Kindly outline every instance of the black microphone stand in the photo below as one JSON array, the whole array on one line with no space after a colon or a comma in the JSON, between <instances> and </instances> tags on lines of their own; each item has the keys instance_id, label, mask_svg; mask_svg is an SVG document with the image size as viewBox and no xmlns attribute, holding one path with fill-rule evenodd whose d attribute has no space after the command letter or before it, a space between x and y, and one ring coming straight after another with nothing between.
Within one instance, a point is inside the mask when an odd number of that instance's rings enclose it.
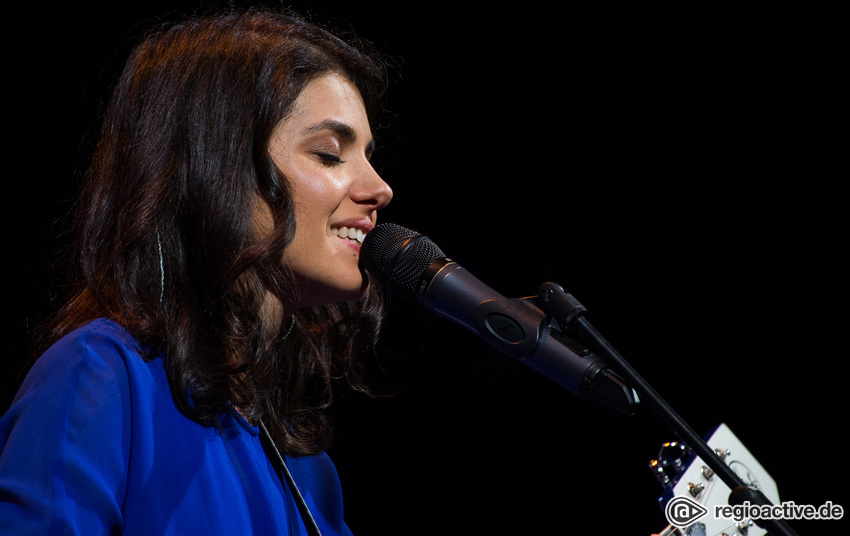
<instances>
[{"instance_id":1,"label":"black microphone stand","mask_svg":"<svg viewBox=\"0 0 850 536\"><path fill-rule=\"evenodd\" d=\"M771 505L769 499L760 491L749 488L740 478L718 455L688 424L635 370L592 326L584 315L586 308L556 283L547 282L540 286L535 301L540 308L555 320L564 331L571 328L585 338L585 342L637 392L642 401L646 401L654 411L678 436L688 446L698 455L731 490L729 504L738 505L747 502L754 505ZM758 525L767 530L770 536L797 536L784 519L761 519L755 521Z\"/></svg>"}]
</instances>

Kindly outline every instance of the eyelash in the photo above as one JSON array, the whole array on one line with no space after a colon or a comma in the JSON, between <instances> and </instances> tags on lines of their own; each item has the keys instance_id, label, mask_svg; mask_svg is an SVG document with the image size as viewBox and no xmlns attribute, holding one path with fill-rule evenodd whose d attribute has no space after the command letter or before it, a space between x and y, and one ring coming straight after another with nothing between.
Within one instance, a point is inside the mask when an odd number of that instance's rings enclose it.
<instances>
[{"instance_id":1,"label":"eyelash","mask_svg":"<svg viewBox=\"0 0 850 536\"><path fill-rule=\"evenodd\" d=\"M340 157L332 154L326 153L318 153L317 151L316 155L322 162L324 165L333 166L345 163Z\"/></svg>"}]
</instances>

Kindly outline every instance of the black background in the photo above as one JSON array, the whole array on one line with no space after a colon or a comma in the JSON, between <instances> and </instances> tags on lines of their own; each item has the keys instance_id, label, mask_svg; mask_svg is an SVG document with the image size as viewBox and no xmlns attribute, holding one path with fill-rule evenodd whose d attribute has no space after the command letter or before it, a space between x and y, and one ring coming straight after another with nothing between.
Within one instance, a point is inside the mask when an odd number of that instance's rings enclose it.
<instances>
[{"instance_id":1,"label":"black background","mask_svg":"<svg viewBox=\"0 0 850 536\"><path fill-rule=\"evenodd\" d=\"M372 3L296 2L294 6L370 41L396 61L388 107L397 117L381 137L380 168L396 195L381 217L429 235L447 254L507 297L530 296L543 281L558 281L588 308L591 322L700 434L725 421L777 482L782 500L819 505L829 500L849 507L842 432L846 425L845 370L847 221L844 158L846 150L846 57L840 56L841 17L815 8L683 7L646 9L605 6L547 7L543 4ZM337 440L330 452L342 477L348 522L356 534L650 534L666 524L655 501L661 489L647 467L661 443L675 438L647 407L631 418L580 399L445 321L403 304L394 304L382 348L372 364L373 383L392 398L340 397L335 405ZM59 278L51 267L65 227L56 221L71 207L106 92L140 31L209 2L143 2L88 2L13 8L6 16L6 107L12 119L6 142L7 225L13 243L7 250L7 337L3 389L9 391L25 354L29 328L50 310ZM801 534L837 532L839 521L792 523Z\"/></svg>"}]
</instances>

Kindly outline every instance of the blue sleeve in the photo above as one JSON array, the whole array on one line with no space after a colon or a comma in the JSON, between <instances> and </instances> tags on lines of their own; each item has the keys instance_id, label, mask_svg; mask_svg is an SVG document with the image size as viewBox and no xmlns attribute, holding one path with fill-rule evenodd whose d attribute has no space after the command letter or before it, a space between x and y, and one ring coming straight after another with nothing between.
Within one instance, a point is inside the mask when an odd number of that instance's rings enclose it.
<instances>
[{"instance_id":1,"label":"blue sleeve","mask_svg":"<svg viewBox=\"0 0 850 536\"><path fill-rule=\"evenodd\" d=\"M130 439L130 398L127 370L123 357L128 350L109 330L95 330L83 328L61 340L36 361L10 408L0 421L0 533L6 535L29 534L65 534L96 535L122 532L121 508L125 490Z\"/></svg>"}]
</instances>

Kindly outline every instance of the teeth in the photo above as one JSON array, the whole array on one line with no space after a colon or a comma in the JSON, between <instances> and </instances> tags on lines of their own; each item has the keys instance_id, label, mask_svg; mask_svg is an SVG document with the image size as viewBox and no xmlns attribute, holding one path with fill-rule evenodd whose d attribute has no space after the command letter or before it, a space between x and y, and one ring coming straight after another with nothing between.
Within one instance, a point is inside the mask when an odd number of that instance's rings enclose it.
<instances>
[{"instance_id":1,"label":"teeth","mask_svg":"<svg viewBox=\"0 0 850 536\"><path fill-rule=\"evenodd\" d=\"M343 227L331 227L331 230L334 235L357 243L361 245L367 233L360 229L353 227L341 226Z\"/></svg>"}]
</instances>

